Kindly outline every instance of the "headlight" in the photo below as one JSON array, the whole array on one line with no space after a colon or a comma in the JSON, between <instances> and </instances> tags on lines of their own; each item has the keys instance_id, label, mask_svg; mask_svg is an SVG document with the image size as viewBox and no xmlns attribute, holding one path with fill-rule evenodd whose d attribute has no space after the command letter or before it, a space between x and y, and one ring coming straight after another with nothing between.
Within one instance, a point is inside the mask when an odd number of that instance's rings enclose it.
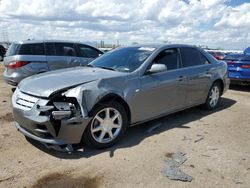
<instances>
[{"instance_id":1,"label":"headlight","mask_svg":"<svg viewBox=\"0 0 250 188\"><path fill-rule=\"evenodd\" d=\"M53 102L54 107L55 105L56 110L52 111L52 115L55 120L60 120L68 118L70 118L72 114L74 114L76 110L75 107L75 105L69 102Z\"/></svg>"}]
</instances>

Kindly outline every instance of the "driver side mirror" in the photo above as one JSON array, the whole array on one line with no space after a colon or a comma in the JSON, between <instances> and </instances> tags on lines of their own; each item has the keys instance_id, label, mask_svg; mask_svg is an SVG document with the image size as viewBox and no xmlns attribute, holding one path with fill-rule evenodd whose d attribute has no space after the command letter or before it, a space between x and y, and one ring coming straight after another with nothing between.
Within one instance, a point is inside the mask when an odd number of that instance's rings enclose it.
<instances>
[{"instance_id":1,"label":"driver side mirror","mask_svg":"<svg viewBox=\"0 0 250 188\"><path fill-rule=\"evenodd\" d=\"M153 64L149 70L146 72L149 74L157 73L166 71L167 70L167 66L164 64Z\"/></svg>"}]
</instances>

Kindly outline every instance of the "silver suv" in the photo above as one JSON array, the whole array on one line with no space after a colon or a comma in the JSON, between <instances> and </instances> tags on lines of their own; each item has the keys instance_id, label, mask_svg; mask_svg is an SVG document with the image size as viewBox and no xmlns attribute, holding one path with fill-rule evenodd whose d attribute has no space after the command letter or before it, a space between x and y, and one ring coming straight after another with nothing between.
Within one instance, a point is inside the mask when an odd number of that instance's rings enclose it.
<instances>
[{"instance_id":1,"label":"silver suv","mask_svg":"<svg viewBox=\"0 0 250 188\"><path fill-rule=\"evenodd\" d=\"M8 50L4 59L5 70L4 73L4 79L7 83L15 86L23 79L32 75L53 70L64 68L80 66L86 65L99 56L104 53L99 50L86 44L66 41L37 41L33 40L31 41L25 41L16 43L12 43Z\"/></svg>"}]
</instances>

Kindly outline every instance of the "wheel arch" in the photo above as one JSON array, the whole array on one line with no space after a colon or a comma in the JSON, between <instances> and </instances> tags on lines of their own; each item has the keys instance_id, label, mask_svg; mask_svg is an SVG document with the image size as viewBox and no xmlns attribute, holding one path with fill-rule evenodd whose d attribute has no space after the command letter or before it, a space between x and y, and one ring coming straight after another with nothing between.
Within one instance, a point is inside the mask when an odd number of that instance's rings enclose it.
<instances>
[{"instance_id":1,"label":"wheel arch","mask_svg":"<svg viewBox=\"0 0 250 188\"><path fill-rule=\"evenodd\" d=\"M224 88L224 83L222 79L219 78L215 80L212 85L214 85L216 83L220 84L221 88L221 94L223 94Z\"/></svg>"},{"instance_id":2,"label":"wheel arch","mask_svg":"<svg viewBox=\"0 0 250 188\"><path fill-rule=\"evenodd\" d=\"M119 95L114 93L110 93L108 94L107 94L99 99L90 111L89 114L91 115L93 111L99 104L106 103L112 103L114 101L119 102L124 108L128 117L129 123L131 123L131 113L130 108L126 101Z\"/></svg>"}]
</instances>

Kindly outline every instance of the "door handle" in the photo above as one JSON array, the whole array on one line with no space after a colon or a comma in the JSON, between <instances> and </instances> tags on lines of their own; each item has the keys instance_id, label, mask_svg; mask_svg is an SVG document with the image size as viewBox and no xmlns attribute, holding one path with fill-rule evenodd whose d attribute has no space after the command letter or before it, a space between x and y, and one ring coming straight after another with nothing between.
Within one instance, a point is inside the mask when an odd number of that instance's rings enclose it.
<instances>
[{"instance_id":1,"label":"door handle","mask_svg":"<svg viewBox=\"0 0 250 188\"><path fill-rule=\"evenodd\" d=\"M204 74L209 75L211 74L211 71L210 70L206 70L206 73Z\"/></svg>"},{"instance_id":2,"label":"door handle","mask_svg":"<svg viewBox=\"0 0 250 188\"><path fill-rule=\"evenodd\" d=\"M211 70L209 69L206 70L207 73L211 73Z\"/></svg>"},{"instance_id":3,"label":"door handle","mask_svg":"<svg viewBox=\"0 0 250 188\"><path fill-rule=\"evenodd\" d=\"M186 77L184 76L179 76L179 81L183 81Z\"/></svg>"},{"instance_id":4,"label":"door handle","mask_svg":"<svg viewBox=\"0 0 250 188\"><path fill-rule=\"evenodd\" d=\"M72 59L71 62L74 63L78 63L80 61L77 59Z\"/></svg>"}]
</instances>

